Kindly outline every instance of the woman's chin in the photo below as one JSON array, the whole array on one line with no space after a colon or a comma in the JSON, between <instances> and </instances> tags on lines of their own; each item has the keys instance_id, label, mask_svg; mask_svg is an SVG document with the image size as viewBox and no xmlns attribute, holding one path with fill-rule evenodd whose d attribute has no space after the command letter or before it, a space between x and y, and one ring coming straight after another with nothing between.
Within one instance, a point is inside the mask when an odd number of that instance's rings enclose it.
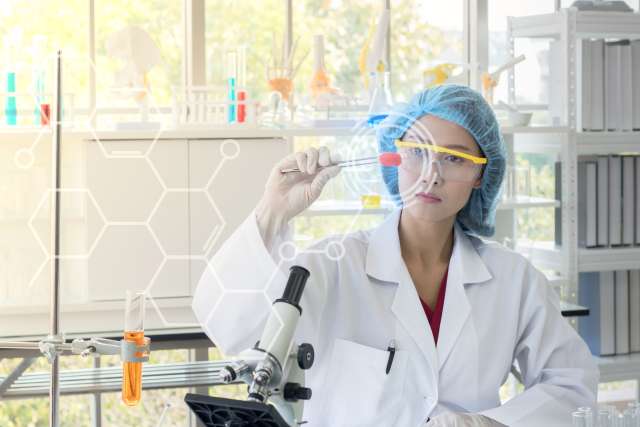
<instances>
[{"instance_id":1,"label":"woman's chin","mask_svg":"<svg viewBox=\"0 0 640 427\"><path fill-rule=\"evenodd\" d=\"M417 199L410 200L404 203L403 209L417 218L431 222L439 222L452 216L448 209L444 206L442 202L438 203L429 203L416 198Z\"/></svg>"}]
</instances>

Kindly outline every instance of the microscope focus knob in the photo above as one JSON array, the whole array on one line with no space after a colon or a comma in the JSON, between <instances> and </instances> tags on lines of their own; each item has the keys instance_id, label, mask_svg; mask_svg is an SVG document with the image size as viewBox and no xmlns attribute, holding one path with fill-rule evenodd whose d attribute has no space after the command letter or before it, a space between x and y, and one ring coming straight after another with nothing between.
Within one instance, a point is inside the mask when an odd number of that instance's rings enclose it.
<instances>
[{"instance_id":1,"label":"microscope focus knob","mask_svg":"<svg viewBox=\"0 0 640 427\"><path fill-rule=\"evenodd\" d=\"M284 389L283 398L288 401L306 400L310 400L312 396L312 391L310 388L304 387L297 383L286 383Z\"/></svg>"},{"instance_id":2,"label":"microscope focus knob","mask_svg":"<svg viewBox=\"0 0 640 427\"><path fill-rule=\"evenodd\" d=\"M312 367L314 361L315 355L314 350L312 345L308 343L304 343L299 345L297 355L297 359L298 365L302 370L306 370Z\"/></svg>"}]
</instances>

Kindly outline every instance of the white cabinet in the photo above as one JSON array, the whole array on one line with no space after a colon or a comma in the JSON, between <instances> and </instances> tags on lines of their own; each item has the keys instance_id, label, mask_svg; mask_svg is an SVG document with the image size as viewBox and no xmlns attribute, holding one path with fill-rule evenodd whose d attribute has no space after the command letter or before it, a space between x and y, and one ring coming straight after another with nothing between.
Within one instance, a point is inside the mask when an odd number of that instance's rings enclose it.
<instances>
[{"instance_id":1,"label":"white cabinet","mask_svg":"<svg viewBox=\"0 0 640 427\"><path fill-rule=\"evenodd\" d=\"M87 135L72 135L63 143L61 211L61 259L60 263L62 302L61 326L63 331L80 333L101 330L119 330L122 326L122 307L126 290L148 290L153 300L147 312L147 326L155 328L196 325L190 307L190 297L206 265L206 261L255 206L261 195L268 175L275 163L290 152L290 142L281 138L238 138L233 143L219 138L191 140L178 136L171 140L117 139L96 141ZM48 325L50 213L49 209L50 163L50 143L44 140L33 147L32 164L14 160L17 152L29 154L32 141L17 142L3 141L0 147L0 175L3 179L0 188L0 306L0 336L20 334L46 334Z\"/></svg>"},{"instance_id":2,"label":"white cabinet","mask_svg":"<svg viewBox=\"0 0 640 427\"><path fill-rule=\"evenodd\" d=\"M244 139L228 140L219 139L215 140L189 140L190 218L190 246L192 258L191 277L191 288L193 292L206 266L206 261L219 248L221 244L241 223L257 204L264 190L264 185L275 163L291 152L290 141L283 139Z\"/></svg>"},{"instance_id":3,"label":"white cabinet","mask_svg":"<svg viewBox=\"0 0 640 427\"><path fill-rule=\"evenodd\" d=\"M209 140L160 140L154 144L149 141L107 141L87 143L87 187L107 223L88 259L88 300L93 301L121 300L127 290L148 290L152 298L190 296L206 266L206 260L247 216L262 195L267 177L275 163L290 152L289 142L283 139L213 139ZM98 212L89 212L94 218L90 223L100 224Z\"/></svg>"},{"instance_id":4,"label":"white cabinet","mask_svg":"<svg viewBox=\"0 0 640 427\"><path fill-rule=\"evenodd\" d=\"M160 140L154 144L150 141L87 142L87 187L99 206L107 225L88 259L88 296L90 301L117 300L123 298L126 290L147 290L153 298L189 295L188 230L188 171L187 142L183 140L171 141Z\"/></svg>"}]
</instances>

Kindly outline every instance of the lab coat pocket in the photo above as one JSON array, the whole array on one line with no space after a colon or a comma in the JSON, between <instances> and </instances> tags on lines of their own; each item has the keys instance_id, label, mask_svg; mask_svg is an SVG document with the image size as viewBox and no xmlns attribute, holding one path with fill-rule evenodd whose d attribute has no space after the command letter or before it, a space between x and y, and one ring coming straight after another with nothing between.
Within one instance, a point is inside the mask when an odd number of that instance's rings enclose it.
<instances>
[{"instance_id":1,"label":"lab coat pocket","mask_svg":"<svg viewBox=\"0 0 640 427\"><path fill-rule=\"evenodd\" d=\"M396 349L389 374L385 374L390 352L385 350L367 346L348 340L336 339L329 366L326 387L327 396L324 407L323 416L327 418L319 425L335 427L342 426L392 426L396 423L402 403L407 364L407 353Z\"/></svg>"}]
</instances>

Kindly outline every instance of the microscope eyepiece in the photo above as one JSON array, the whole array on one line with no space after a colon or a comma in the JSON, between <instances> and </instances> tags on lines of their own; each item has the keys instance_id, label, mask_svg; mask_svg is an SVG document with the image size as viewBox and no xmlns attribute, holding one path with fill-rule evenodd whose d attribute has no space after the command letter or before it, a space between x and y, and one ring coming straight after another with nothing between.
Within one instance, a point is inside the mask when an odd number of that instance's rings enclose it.
<instances>
[{"instance_id":1,"label":"microscope eyepiece","mask_svg":"<svg viewBox=\"0 0 640 427\"><path fill-rule=\"evenodd\" d=\"M293 305L298 306L308 278L310 274L308 270L300 266L295 265L290 268L290 275L282 296L279 301L287 302Z\"/></svg>"}]
</instances>

